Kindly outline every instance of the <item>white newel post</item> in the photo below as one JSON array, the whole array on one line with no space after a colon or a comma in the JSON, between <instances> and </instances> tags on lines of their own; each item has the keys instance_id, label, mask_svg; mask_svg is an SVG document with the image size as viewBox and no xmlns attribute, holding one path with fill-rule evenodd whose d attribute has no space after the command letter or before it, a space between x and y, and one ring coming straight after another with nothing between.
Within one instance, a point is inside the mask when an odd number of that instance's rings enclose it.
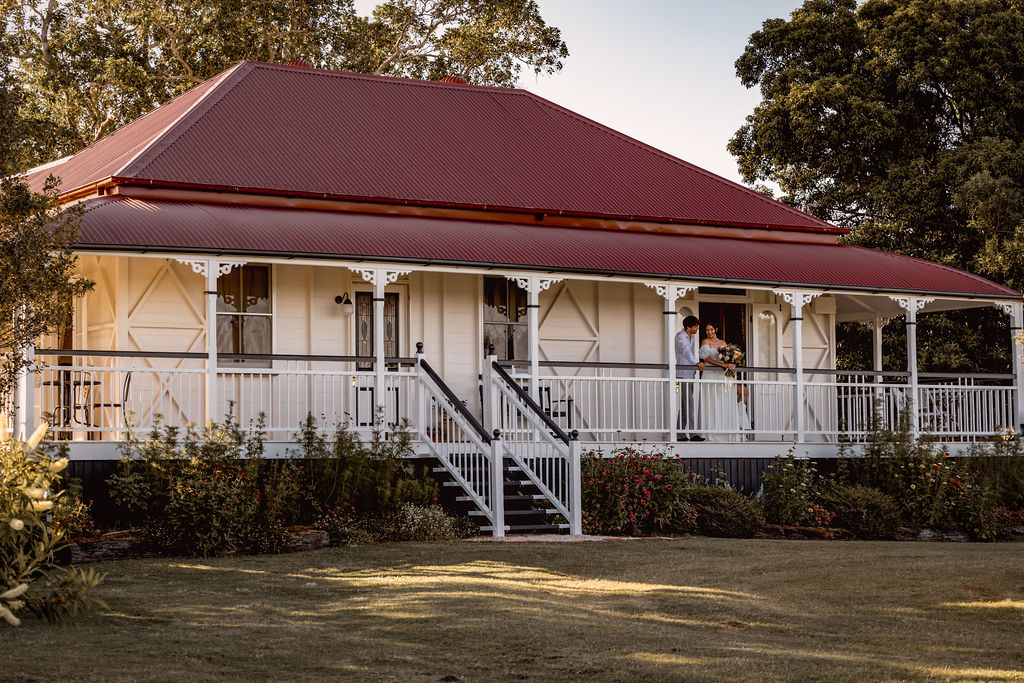
<instances>
[{"instance_id":1,"label":"white newel post","mask_svg":"<svg viewBox=\"0 0 1024 683\"><path fill-rule=\"evenodd\" d=\"M773 291L776 295L781 296L783 300L791 305L791 313L790 318L793 343L793 365L795 373L794 396L794 426L797 443L805 442L805 430L806 398L802 336L802 315L804 307L813 299L821 294L813 292L787 291Z\"/></svg>"},{"instance_id":2,"label":"white newel post","mask_svg":"<svg viewBox=\"0 0 1024 683\"><path fill-rule=\"evenodd\" d=\"M1013 427L1018 434L1018 438L1024 438L1024 360L1021 356L1024 351L1024 346L1018 345L1017 339L1024 329L1024 304L1018 302L1010 305L1011 309L1011 350L1013 361L1014 385L1014 407L1015 423Z\"/></svg>"},{"instance_id":3,"label":"white newel post","mask_svg":"<svg viewBox=\"0 0 1024 683\"><path fill-rule=\"evenodd\" d=\"M492 345L487 356L485 356L485 366L481 374L484 382L483 387L483 414L485 431L490 434L501 428L499 411L500 407L498 391L493 364L498 360Z\"/></svg>"},{"instance_id":4,"label":"white newel post","mask_svg":"<svg viewBox=\"0 0 1024 683\"><path fill-rule=\"evenodd\" d=\"M416 387L415 418L415 429L421 441L425 441L427 408L426 401L426 391L425 386L424 371L422 367L422 361L424 357L423 348L423 342L417 342L415 358L416 359L415 368L417 378Z\"/></svg>"},{"instance_id":5,"label":"white newel post","mask_svg":"<svg viewBox=\"0 0 1024 683\"><path fill-rule=\"evenodd\" d=\"M919 408L920 403L918 369L916 329L917 319L917 313L928 303L934 300L929 298L905 297L890 296L905 312L905 319L907 354L907 367L910 399L909 404L911 433L916 438L920 431Z\"/></svg>"},{"instance_id":6,"label":"white newel post","mask_svg":"<svg viewBox=\"0 0 1024 683\"><path fill-rule=\"evenodd\" d=\"M568 465L570 481L569 495L570 529L570 535L582 535L582 479L580 445L578 439L578 432L574 430L570 433L569 450L569 461Z\"/></svg>"},{"instance_id":7,"label":"white newel post","mask_svg":"<svg viewBox=\"0 0 1024 683\"><path fill-rule=\"evenodd\" d=\"M503 455L503 446L499 430L495 429L491 434L490 471L490 499L492 515L492 537L505 537L504 500Z\"/></svg>"}]
</instances>

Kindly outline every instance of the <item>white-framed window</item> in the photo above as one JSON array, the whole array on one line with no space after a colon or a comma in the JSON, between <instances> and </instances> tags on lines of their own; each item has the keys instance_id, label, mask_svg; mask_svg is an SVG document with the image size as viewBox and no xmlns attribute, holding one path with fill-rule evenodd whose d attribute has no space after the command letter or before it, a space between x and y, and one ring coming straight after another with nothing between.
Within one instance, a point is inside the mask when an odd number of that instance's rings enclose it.
<instances>
[{"instance_id":1,"label":"white-framed window","mask_svg":"<svg viewBox=\"0 0 1024 683\"><path fill-rule=\"evenodd\" d=\"M483 350L486 355L490 344L495 345L495 352L499 360L529 360L527 301L526 291L517 286L515 282L503 277L483 277L483 329L484 333Z\"/></svg>"},{"instance_id":2,"label":"white-framed window","mask_svg":"<svg viewBox=\"0 0 1024 683\"><path fill-rule=\"evenodd\" d=\"M269 265L246 265L235 268L218 278L217 293L217 344L218 354L272 354L271 270ZM219 358L218 362L223 365L242 363L246 365L258 367L270 367L270 360L228 360Z\"/></svg>"}]
</instances>

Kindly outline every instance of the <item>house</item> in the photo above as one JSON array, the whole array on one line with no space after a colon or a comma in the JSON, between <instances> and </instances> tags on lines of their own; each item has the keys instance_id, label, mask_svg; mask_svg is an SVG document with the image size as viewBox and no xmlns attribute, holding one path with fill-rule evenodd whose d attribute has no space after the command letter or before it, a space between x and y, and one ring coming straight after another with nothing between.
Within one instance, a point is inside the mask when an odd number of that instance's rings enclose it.
<instances>
[{"instance_id":1,"label":"house","mask_svg":"<svg viewBox=\"0 0 1024 683\"><path fill-rule=\"evenodd\" d=\"M387 423L409 418L420 450L436 456L492 521L501 517L495 463L511 457L569 518L580 444L601 449L624 439L673 444L688 457L772 457L793 441L817 455L834 454L840 442L861 440L876 404L888 421L907 405L915 428L954 443L969 442L1023 422L1020 360L1011 375L940 377L917 372L914 324L919 312L998 306L1022 328L1021 294L976 276L934 263L838 243L846 231L684 162L525 91L317 70L302 63L282 65L242 62L83 150L28 173L35 188L51 173L62 179L62 202L81 205L80 269L97 287L77 304L73 332L34 350L40 365L18 391L19 424L26 430L47 413L81 461L117 457L113 445L129 424L145 430L159 414L167 425L221 419L231 405L244 425L264 413L271 442L286 443L306 414L369 430L379 409ZM714 323L724 338L747 349L747 365L736 378L677 379L673 341L683 315ZM679 401L691 385L735 387L746 387L750 429L699 427L710 441L679 443ZM861 321L875 329L875 371L835 370L835 327L839 321ZM909 365L905 372L881 372L881 327L895 317L907 324Z\"/></svg>"}]
</instances>

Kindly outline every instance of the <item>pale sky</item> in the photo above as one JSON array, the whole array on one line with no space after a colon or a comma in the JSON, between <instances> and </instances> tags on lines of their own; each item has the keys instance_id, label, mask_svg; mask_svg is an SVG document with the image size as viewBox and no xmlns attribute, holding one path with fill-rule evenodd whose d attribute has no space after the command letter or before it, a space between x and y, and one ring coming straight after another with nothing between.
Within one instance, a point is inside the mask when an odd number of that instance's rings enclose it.
<instances>
[{"instance_id":1,"label":"pale sky","mask_svg":"<svg viewBox=\"0 0 1024 683\"><path fill-rule=\"evenodd\" d=\"M787 17L803 0L537 0L545 21L559 28L571 54L560 74L536 78L532 73L521 75L521 87L576 112L719 175L739 182L735 160L726 150L726 144L760 100L757 90L746 90L735 75L734 62L741 55L749 36L768 18ZM356 10L367 15L377 3L373 0L356 0Z\"/></svg>"}]
</instances>

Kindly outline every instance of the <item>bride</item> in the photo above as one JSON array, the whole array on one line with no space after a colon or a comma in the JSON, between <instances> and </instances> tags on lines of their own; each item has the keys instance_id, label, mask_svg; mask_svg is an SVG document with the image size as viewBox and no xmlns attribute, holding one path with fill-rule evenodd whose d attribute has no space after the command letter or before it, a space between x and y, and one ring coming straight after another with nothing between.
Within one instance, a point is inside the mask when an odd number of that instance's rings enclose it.
<instances>
[{"instance_id":1,"label":"bride","mask_svg":"<svg viewBox=\"0 0 1024 683\"><path fill-rule=\"evenodd\" d=\"M723 362L719 351L727 345L726 341L717 337L717 328L709 322L705 327L706 336L701 342L699 357L706 364L700 385L700 422L702 431L706 433L709 441L741 441L740 430L751 428L742 393L738 393L735 379L725 377L725 369L735 369L735 364Z\"/></svg>"}]
</instances>

